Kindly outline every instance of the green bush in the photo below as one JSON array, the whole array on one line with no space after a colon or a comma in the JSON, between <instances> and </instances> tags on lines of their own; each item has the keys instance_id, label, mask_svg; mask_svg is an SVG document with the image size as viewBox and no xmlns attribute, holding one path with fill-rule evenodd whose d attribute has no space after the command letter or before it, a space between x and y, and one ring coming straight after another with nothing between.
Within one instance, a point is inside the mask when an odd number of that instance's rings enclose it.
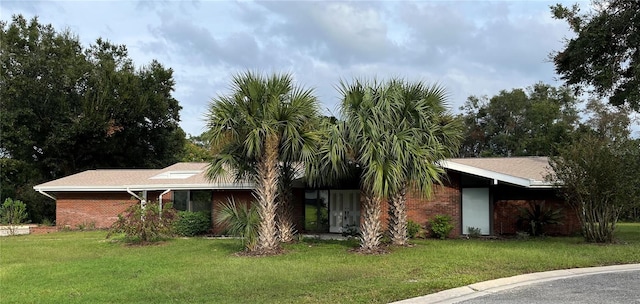
<instances>
[{"instance_id":1,"label":"green bush","mask_svg":"<svg viewBox=\"0 0 640 304\"><path fill-rule=\"evenodd\" d=\"M95 221L88 221L90 222L84 221L86 222L81 223L75 226L81 231L91 231L96 229L96 225Z\"/></svg>"},{"instance_id":2,"label":"green bush","mask_svg":"<svg viewBox=\"0 0 640 304\"><path fill-rule=\"evenodd\" d=\"M28 215L26 211L26 205L22 201L18 200L14 200L8 197L0 207L0 223L14 225L22 223L25 221Z\"/></svg>"},{"instance_id":3,"label":"green bush","mask_svg":"<svg viewBox=\"0 0 640 304\"><path fill-rule=\"evenodd\" d=\"M528 208L518 207L520 214L519 214L517 223L518 227L528 232L532 236L539 236L544 235L546 225L562 225L562 221L564 216L561 208L556 208L546 207L544 201L539 202L533 201L528 201Z\"/></svg>"},{"instance_id":4,"label":"green bush","mask_svg":"<svg viewBox=\"0 0 640 304\"><path fill-rule=\"evenodd\" d=\"M41 225L44 226L55 226L55 222L48 218L44 218L42 221Z\"/></svg>"},{"instance_id":5,"label":"green bush","mask_svg":"<svg viewBox=\"0 0 640 304\"><path fill-rule=\"evenodd\" d=\"M124 241L128 243L143 243L156 242L172 236L173 234L173 226L176 216L176 211L172 208L171 204L164 204L161 211L158 202L147 202L144 209L140 204L134 204L125 210L123 214L118 215L118 219L111 227L106 237L109 238L114 234L119 233L124 233Z\"/></svg>"},{"instance_id":6,"label":"green bush","mask_svg":"<svg viewBox=\"0 0 640 304\"><path fill-rule=\"evenodd\" d=\"M260 218L257 205L254 201L250 203L246 202L236 203L234 198L229 198L226 203L222 203L216 211L215 223L224 227L229 234L240 237L243 246L249 251L257 250L258 227L260 223Z\"/></svg>"},{"instance_id":7,"label":"green bush","mask_svg":"<svg viewBox=\"0 0 640 304\"><path fill-rule=\"evenodd\" d=\"M177 219L174 224L174 232L179 235L184 236L192 236L204 234L210 230L211 226L211 216L209 212L203 211L197 212L183 211L179 211L177 215Z\"/></svg>"},{"instance_id":8,"label":"green bush","mask_svg":"<svg viewBox=\"0 0 640 304\"><path fill-rule=\"evenodd\" d=\"M419 224L411 220L410 219L407 223L407 235L410 239L414 239L418 234L422 228Z\"/></svg>"},{"instance_id":9,"label":"green bush","mask_svg":"<svg viewBox=\"0 0 640 304\"><path fill-rule=\"evenodd\" d=\"M468 236L471 238L479 238L481 235L481 228L478 228L469 226L467 229L468 231Z\"/></svg>"},{"instance_id":10,"label":"green bush","mask_svg":"<svg viewBox=\"0 0 640 304\"><path fill-rule=\"evenodd\" d=\"M453 224L451 223L452 219L450 215L436 215L432 221L431 220L430 227L432 236L441 239L445 239L454 228Z\"/></svg>"}]
</instances>

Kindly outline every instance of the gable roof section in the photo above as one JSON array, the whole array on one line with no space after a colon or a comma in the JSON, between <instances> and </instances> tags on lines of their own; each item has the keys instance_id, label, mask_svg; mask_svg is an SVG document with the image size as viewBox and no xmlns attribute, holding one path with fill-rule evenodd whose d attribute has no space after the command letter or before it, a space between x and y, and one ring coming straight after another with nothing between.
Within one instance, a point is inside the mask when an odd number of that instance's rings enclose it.
<instances>
[{"instance_id":1,"label":"gable roof section","mask_svg":"<svg viewBox=\"0 0 640 304\"><path fill-rule=\"evenodd\" d=\"M254 184L247 181L237 182L231 174L223 176L212 182L206 178L207 163L177 163L163 169L107 169L89 170L38 185L34 186L35 191L58 191L62 192L71 191L126 191L157 190L204 189L252 189Z\"/></svg>"},{"instance_id":2,"label":"gable roof section","mask_svg":"<svg viewBox=\"0 0 640 304\"><path fill-rule=\"evenodd\" d=\"M441 164L443 168L486 178L493 180L495 184L502 182L529 188L550 188L554 186L553 181L547 181L546 176L550 174L551 170L548 157L502 157L498 158L457 158L444 160Z\"/></svg>"}]
</instances>

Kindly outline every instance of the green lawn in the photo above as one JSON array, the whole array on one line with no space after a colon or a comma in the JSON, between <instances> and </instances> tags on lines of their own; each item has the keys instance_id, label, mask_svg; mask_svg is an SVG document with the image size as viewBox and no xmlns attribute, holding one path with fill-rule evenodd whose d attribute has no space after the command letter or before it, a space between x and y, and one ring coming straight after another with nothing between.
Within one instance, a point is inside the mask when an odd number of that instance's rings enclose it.
<instances>
[{"instance_id":1,"label":"green lawn","mask_svg":"<svg viewBox=\"0 0 640 304\"><path fill-rule=\"evenodd\" d=\"M347 252L356 242L317 242L309 241L286 246L288 252L281 256L254 258L232 256L240 248L237 240L217 240L198 238L172 240L160 245L144 247L128 247L104 239L106 232L63 232L46 235L8 237L0 238L0 303L48 303L147 302L280 303L292 303L387 302L426 294L481 281L532 272L567 268L640 262L640 224L622 224L618 235L623 242L615 245L595 245L582 243L580 238L551 238L522 241L514 240L417 240L414 247L393 249L389 255L367 256Z\"/></svg>"}]
</instances>

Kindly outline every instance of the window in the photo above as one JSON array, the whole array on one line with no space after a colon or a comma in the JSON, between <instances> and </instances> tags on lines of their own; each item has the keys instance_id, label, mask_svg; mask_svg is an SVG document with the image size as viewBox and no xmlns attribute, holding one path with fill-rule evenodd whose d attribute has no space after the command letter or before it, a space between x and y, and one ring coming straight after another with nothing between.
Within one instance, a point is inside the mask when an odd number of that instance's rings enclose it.
<instances>
[{"instance_id":1,"label":"window","mask_svg":"<svg viewBox=\"0 0 640 304\"><path fill-rule=\"evenodd\" d=\"M195 212L202 211L211 212L212 196L212 192L209 190L185 190L181 191L173 191L173 206L176 210L183 211L190 211Z\"/></svg>"},{"instance_id":2,"label":"window","mask_svg":"<svg viewBox=\"0 0 640 304\"><path fill-rule=\"evenodd\" d=\"M329 230L328 196L328 190L305 190L305 230L311 232L328 232Z\"/></svg>"}]
</instances>

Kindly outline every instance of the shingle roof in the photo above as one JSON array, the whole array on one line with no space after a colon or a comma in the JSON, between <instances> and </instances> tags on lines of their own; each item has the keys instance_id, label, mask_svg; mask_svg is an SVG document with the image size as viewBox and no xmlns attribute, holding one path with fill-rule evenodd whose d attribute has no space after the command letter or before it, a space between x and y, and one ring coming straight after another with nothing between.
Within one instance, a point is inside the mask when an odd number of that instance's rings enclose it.
<instances>
[{"instance_id":1,"label":"shingle roof","mask_svg":"<svg viewBox=\"0 0 640 304\"><path fill-rule=\"evenodd\" d=\"M547 181L546 178L552 171L550 167L548 157L500 157L498 158L459 158L449 159L443 163L443 166L449 169L477 175L523 186L530 187L549 187L553 185L552 181Z\"/></svg>"},{"instance_id":2,"label":"shingle roof","mask_svg":"<svg viewBox=\"0 0 640 304\"><path fill-rule=\"evenodd\" d=\"M34 186L35 191L110 191L141 190L194 189L253 189L253 184L247 181L236 182L232 174L225 175L211 182L206 176L208 163L189 163L181 162L162 169L108 169L90 170L79 173ZM550 171L548 157L511 157L509 158L455 158L444 161L440 164L448 169L525 187L551 187L552 183L544 180Z\"/></svg>"},{"instance_id":3,"label":"shingle roof","mask_svg":"<svg viewBox=\"0 0 640 304\"><path fill-rule=\"evenodd\" d=\"M191 189L249 189L254 186L247 181L236 182L232 174L224 175L214 181L208 180L206 176L207 163L177 163L163 169L107 169L89 170L34 186L34 190L53 191L66 191L93 190L104 191L141 190Z\"/></svg>"}]
</instances>

